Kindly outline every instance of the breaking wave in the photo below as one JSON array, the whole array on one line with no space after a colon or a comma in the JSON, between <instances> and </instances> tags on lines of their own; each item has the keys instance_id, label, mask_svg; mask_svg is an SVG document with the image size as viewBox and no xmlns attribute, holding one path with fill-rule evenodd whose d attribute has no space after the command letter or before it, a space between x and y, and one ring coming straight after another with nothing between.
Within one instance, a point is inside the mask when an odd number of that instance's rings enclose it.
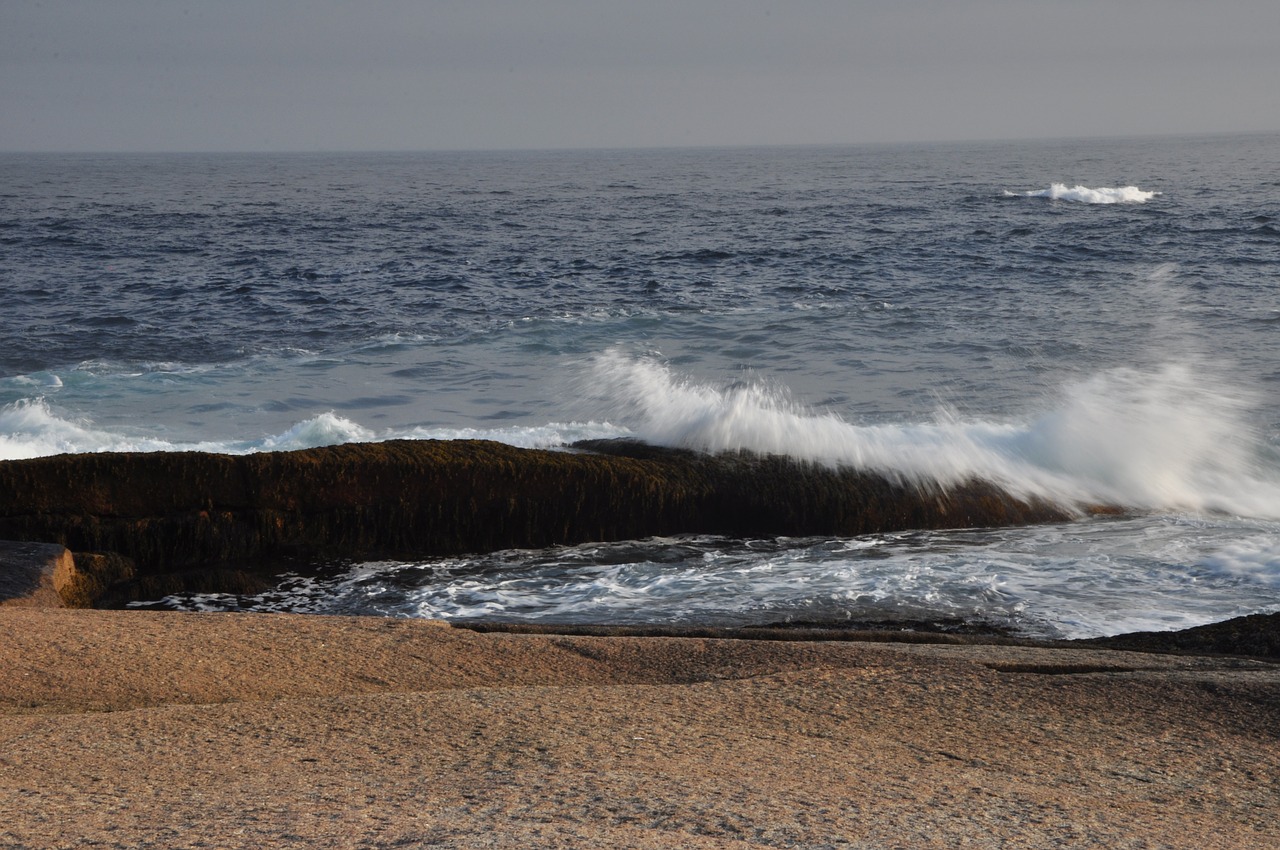
<instances>
[{"instance_id":1,"label":"breaking wave","mask_svg":"<svg viewBox=\"0 0 1280 850\"><path fill-rule=\"evenodd\" d=\"M1007 197L1027 197L1069 201L1091 204L1143 204L1162 193L1155 191L1145 191L1135 186L1092 188L1079 185L1070 187L1062 183L1054 183L1047 189L1017 193L1006 190L1003 194Z\"/></svg>"},{"instance_id":2,"label":"breaking wave","mask_svg":"<svg viewBox=\"0 0 1280 850\"><path fill-rule=\"evenodd\" d=\"M280 433L252 439L188 441L169 440L95 426L91 421L66 418L55 412L43 398L23 400L0 407L0 460L17 460L60 454L102 452L156 452L199 451L235 455L259 452L287 451L350 443L374 442L395 439L490 439L523 448L552 448L583 440L629 436L631 432L606 423L551 423L539 426L492 429L421 427L375 431L333 412L325 412L299 422Z\"/></svg>"},{"instance_id":3,"label":"breaking wave","mask_svg":"<svg viewBox=\"0 0 1280 850\"><path fill-rule=\"evenodd\" d=\"M1136 509L1214 511L1264 518L1280 518L1280 471L1261 438L1249 424L1250 396L1204 376L1188 364L1168 364L1149 370L1117 368L1065 386L1054 404L1017 422L967 419L941 409L931 422L861 425L793 402L784 390L757 383L740 383L721 389L678 376L661 363L609 353L596 359L585 382L597 399L641 439L655 444L713 452L742 450L783 455L830 465L855 467L918 482L954 483L974 477L992 481L1018 494L1042 496L1065 504L1114 504Z\"/></svg>"},{"instance_id":4,"label":"breaking wave","mask_svg":"<svg viewBox=\"0 0 1280 850\"><path fill-rule=\"evenodd\" d=\"M1253 425L1254 398L1191 363L1175 362L1147 368L1114 368L1062 386L1053 400L1016 419L967 418L945 407L925 421L863 424L795 402L783 387L750 380L717 387L676 373L664 363L611 351L594 358L585 369L574 402L594 408L577 420L486 429L415 426L375 430L331 411L314 415L276 434L188 442L131 429L103 427L59 414L41 397L0 406L0 459L18 459L65 453L116 451L199 451L240 454L397 439L490 439L525 448L554 448L586 439L630 437L657 445L709 452L744 451L781 455L829 465L866 469L906 482L952 484L971 478L986 479L1018 495L1043 497L1064 505L1114 504L1133 509L1218 512L1257 518L1280 519L1280 459Z\"/></svg>"}]
</instances>

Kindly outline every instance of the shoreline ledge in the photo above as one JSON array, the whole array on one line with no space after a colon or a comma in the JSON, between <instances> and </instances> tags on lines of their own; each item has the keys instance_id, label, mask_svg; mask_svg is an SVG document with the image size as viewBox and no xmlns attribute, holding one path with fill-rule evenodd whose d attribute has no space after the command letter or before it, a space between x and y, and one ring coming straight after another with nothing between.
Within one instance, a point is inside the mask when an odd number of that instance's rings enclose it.
<instances>
[{"instance_id":1,"label":"shoreline ledge","mask_svg":"<svg viewBox=\"0 0 1280 850\"><path fill-rule=\"evenodd\" d=\"M883 531L981 527L1067 521L1078 514L1045 501L1020 499L986 481L972 480L948 487L919 485L868 472L836 469L780 457L738 453L710 455L625 441L587 441L565 450L523 449L480 440L402 440L233 456L199 452L77 454L0 462L0 539L60 544L75 553L76 578L62 595L69 605L111 607L181 591L252 592L283 570L303 571L320 561L431 557L695 533L735 536L852 536Z\"/></svg>"},{"instance_id":2,"label":"shoreline ledge","mask_svg":"<svg viewBox=\"0 0 1280 850\"><path fill-rule=\"evenodd\" d=\"M619 848L742 850L761 847L940 850L957 847L1243 848L1280 846L1280 664L1252 659L1149 654L1094 648L479 633L431 621L314 615L0 608L0 845L32 849L77 847L256 848L266 847Z\"/></svg>"}]
</instances>

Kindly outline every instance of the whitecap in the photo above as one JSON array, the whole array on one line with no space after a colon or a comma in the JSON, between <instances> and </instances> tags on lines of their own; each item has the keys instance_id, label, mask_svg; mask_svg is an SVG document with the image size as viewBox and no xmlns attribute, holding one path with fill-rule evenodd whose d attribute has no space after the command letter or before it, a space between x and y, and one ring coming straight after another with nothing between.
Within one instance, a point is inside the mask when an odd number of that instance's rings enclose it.
<instances>
[{"instance_id":1,"label":"whitecap","mask_svg":"<svg viewBox=\"0 0 1280 850\"><path fill-rule=\"evenodd\" d=\"M63 381L57 374L50 372L38 372L30 374L14 376L0 380L0 384L6 384L21 388L37 388L45 390L55 390L63 387Z\"/></svg>"},{"instance_id":2,"label":"whitecap","mask_svg":"<svg viewBox=\"0 0 1280 850\"><path fill-rule=\"evenodd\" d=\"M169 440L101 427L87 419L78 419L58 414L43 397L20 400L0 407L0 460L23 459L59 454L102 452L199 451L231 455L296 450L351 443L376 442L395 439L424 440L490 440L521 448L559 448L581 440L635 436L629 429L604 422L569 422L490 429L415 426L375 430L330 411L300 421L278 433L258 438L191 441Z\"/></svg>"},{"instance_id":3,"label":"whitecap","mask_svg":"<svg viewBox=\"0 0 1280 850\"><path fill-rule=\"evenodd\" d=\"M281 434L266 438L255 448L260 451L284 451L360 442L367 442L377 439L374 432L350 420L329 411L298 423Z\"/></svg>"},{"instance_id":4,"label":"whitecap","mask_svg":"<svg viewBox=\"0 0 1280 850\"><path fill-rule=\"evenodd\" d=\"M0 460L25 459L59 454L110 451L170 451L176 448L173 444L159 439L129 436L94 427L91 421L66 418L53 411L43 397L20 400L0 407Z\"/></svg>"},{"instance_id":5,"label":"whitecap","mask_svg":"<svg viewBox=\"0 0 1280 850\"><path fill-rule=\"evenodd\" d=\"M1137 204L1144 203L1161 194L1156 191L1146 191L1135 186L1091 188L1080 185L1070 187L1062 183L1054 183L1047 189L1016 193L1005 190L1004 195L1008 197L1027 197L1069 201L1090 204Z\"/></svg>"}]
</instances>

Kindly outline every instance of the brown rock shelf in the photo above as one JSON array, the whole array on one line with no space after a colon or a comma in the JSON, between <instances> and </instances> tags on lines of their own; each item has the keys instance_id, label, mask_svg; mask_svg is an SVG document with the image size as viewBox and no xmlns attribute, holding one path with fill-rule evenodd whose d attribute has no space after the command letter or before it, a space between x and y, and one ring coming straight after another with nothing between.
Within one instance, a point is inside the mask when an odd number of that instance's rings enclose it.
<instances>
[{"instance_id":1,"label":"brown rock shelf","mask_svg":"<svg viewBox=\"0 0 1280 850\"><path fill-rule=\"evenodd\" d=\"M106 559L76 558L94 604L121 604L137 594L253 586L253 575L330 559L411 558L689 533L737 535L854 535L892 530L979 527L1067 520L1069 511L1045 502L1020 500L988 482L972 481L952 487L923 486L861 471L837 470L777 457L736 454L707 455L616 441L585 442L571 451L518 449L489 441L395 441L238 456L197 453L113 453L68 455L0 463L0 539L62 544L75 553L110 553Z\"/></svg>"}]
</instances>

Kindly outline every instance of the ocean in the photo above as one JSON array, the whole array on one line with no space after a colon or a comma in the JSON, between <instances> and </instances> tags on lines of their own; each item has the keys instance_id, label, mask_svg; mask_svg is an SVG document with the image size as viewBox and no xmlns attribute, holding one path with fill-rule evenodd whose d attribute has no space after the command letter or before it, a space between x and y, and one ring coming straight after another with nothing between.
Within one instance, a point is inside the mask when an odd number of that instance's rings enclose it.
<instances>
[{"instance_id":1,"label":"ocean","mask_svg":"<svg viewBox=\"0 0 1280 850\"><path fill-rule=\"evenodd\" d=\"M1039 637L1080 637L1185 627L1280 607L1280 135L839 147L338 154L0 155L0 459L99 451L261 452L382 439L487 438L525 447L558 447L586 438L626 437L706 451L745 449L871 469L909 481L950 483L973 475L1071 507L1117 503L1127 513L1024 528L891 533L857 538L737 539L699 535L393 563L332 564L257 596L172 596L153 605L193 610L274 610L555 623L726 625L934 622Z\"/></svg>"}]
</instances>

